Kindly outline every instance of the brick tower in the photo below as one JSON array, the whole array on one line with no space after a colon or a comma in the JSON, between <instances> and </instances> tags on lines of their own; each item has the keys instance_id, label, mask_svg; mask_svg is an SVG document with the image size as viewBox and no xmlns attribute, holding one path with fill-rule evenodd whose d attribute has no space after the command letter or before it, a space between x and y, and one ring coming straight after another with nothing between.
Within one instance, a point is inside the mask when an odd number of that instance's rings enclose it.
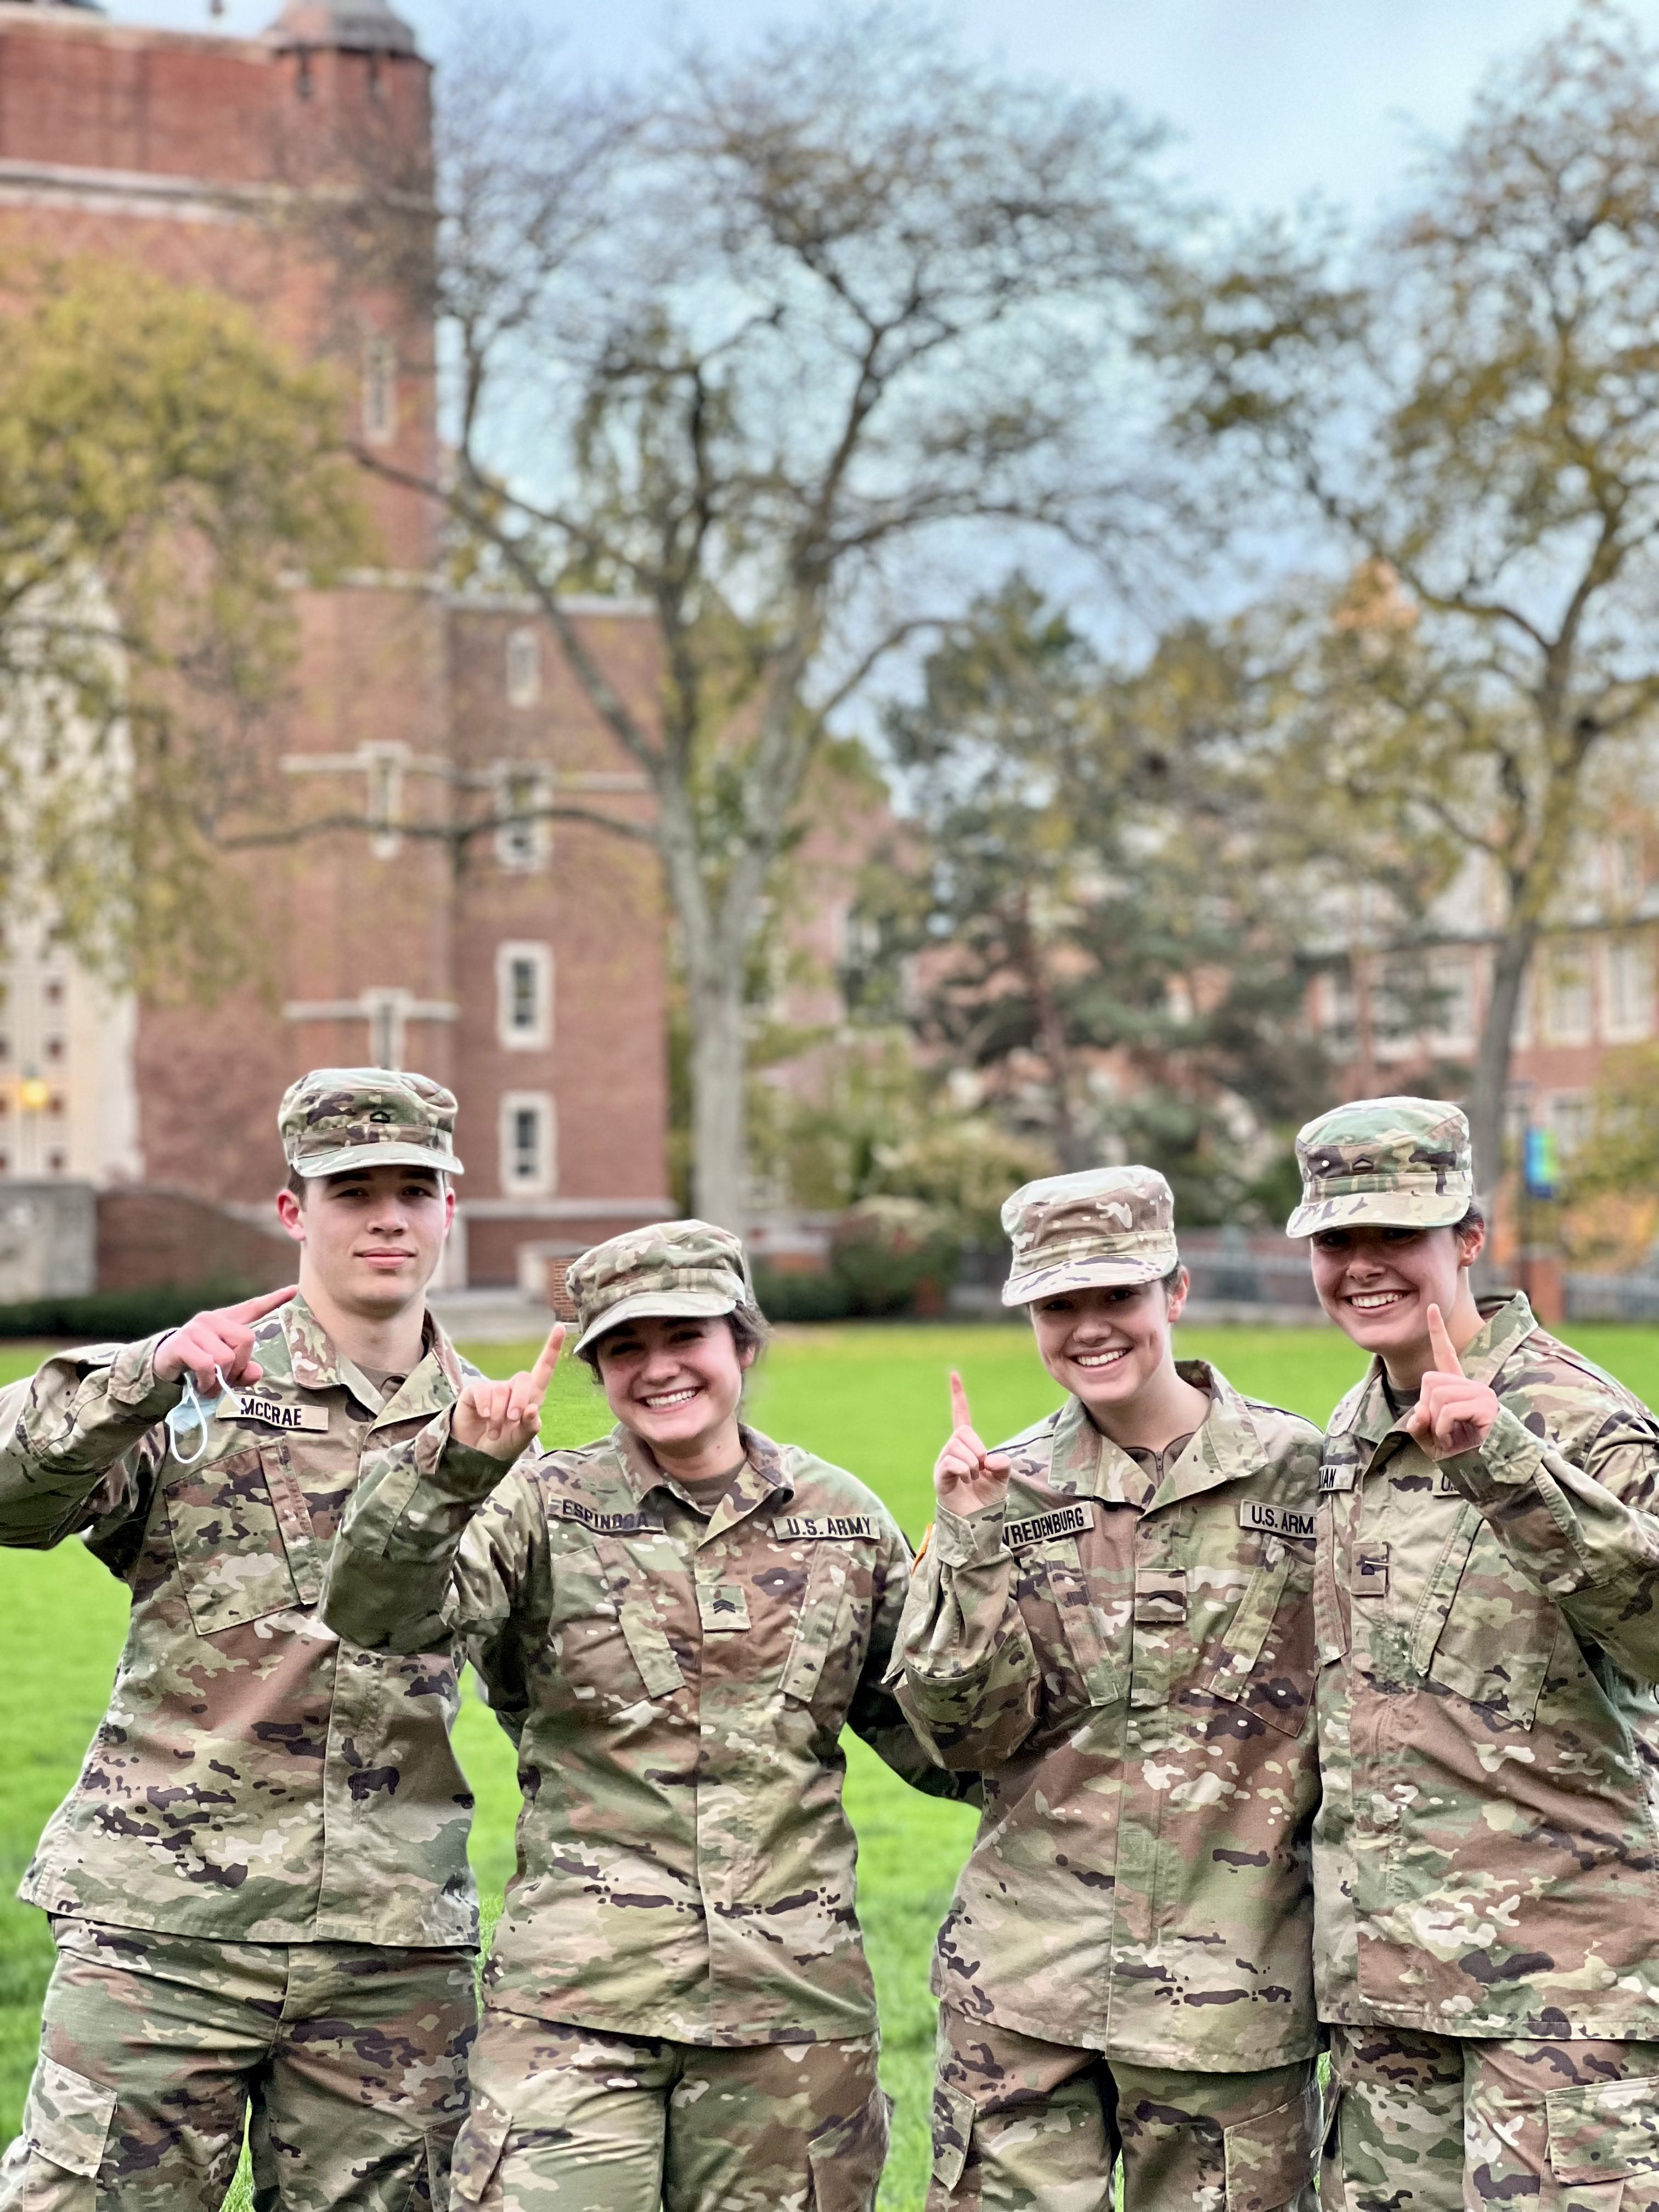
<instances>
[{"instance_id":1,"label":"brick tower","mask_svg":"<svg viewBox=\"0 0 1659 2212\"><path fill-rule=\"evenodd\" d=\"M383 1060L424 1069L458 1090L465 1235L455 1257L471 1281L493 1284L665 1210L663 927L655 867L643 850L583 824L527 824L457 852L438 831L487 794L602 790L623 808L647 802L532 610L445 589L440 510L417 492L377 478L368 487L377 546L373 567L297 600L303 645L293 706L269 756L252 764L272 826L352 816L370 823L264 848L244 867L248 979L215 1007L126 1002L101 990L46 938L8 939L6 1036L0 1036L0 1176L147 1182L262 1215L282 1171L273 1110L283 1085L309 1065ZM291 0L265 37L249 40L112 24L85 0L0 0L0 258L21 248L133 258L173 280L223 289L255 307L267 331L297 351L345 365L361 440L412 477L435 474L434 333L416 285L403 291L291 213L340 181L342 149L374 146L407 182L430 170L430 70L386 0ZM617 679L647 713L657 678L653 630L640 610L598 600L580 611Z\"/></svg>"}]
</instances>

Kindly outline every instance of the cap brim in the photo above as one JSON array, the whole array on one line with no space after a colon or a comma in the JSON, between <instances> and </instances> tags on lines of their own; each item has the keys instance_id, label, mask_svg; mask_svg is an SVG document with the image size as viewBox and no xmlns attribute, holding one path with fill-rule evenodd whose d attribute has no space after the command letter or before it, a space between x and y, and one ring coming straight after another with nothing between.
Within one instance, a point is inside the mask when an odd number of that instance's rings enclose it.
<instances>
[{"instance_id":1,"label":"cap brim","mask_svg":"<svg viewBox=\"0 0 1659 2212\"><path fill-rule=\"evenodd\" d=\"M1003 1286L1000 1300L1005 1306L1025 1305L1038 1299L1082 1289L1122 1287L1160 1279L1180 1264L1178 1252L1172 1247L1167 1255L1150 1255L1134 1258L1081 1260L1047 1268L1033 1268L1011 1275Z\"/></svg>"},{"instance_id":2,"label":"cap brim","mask_svg":"<svg viewBox=\"0 0 1659 2212\"><path fill-rule=\"evenodd\" d=\"M1418 1228L1452 1225L1462 1218L1474 1201L1470 1195L1402 1192L1358 1193L1304 1204L1294 1212L1286 1224L1286 1237L1303 1239L1323 1229L1357 1224Z\"/></svg>"},{"instance_id":3,"label":"cap brim","mask_svg":"<svg viewBox=\"0 0 1659 2212\"><path fill-rule=\"evenodd\" d=\"M730 1314L743 1302L740 1291L729 1294L718 1290L681 1289L640 1291L619 1300L596 1319L580 1338L574 1350L580 1354L599 1337L627 1322L644 1317L710 1318Z\"/></svg>"},{"instance_id":4,"label":"cap brim","mask_svg":"<svg viewBox=\"0 0 1659 2212\"><path fill-rule=\"evenodd\" d=\"M441 1157L414 1145L395 1144L346 1146L328 1153L290 1163L293 1171L307 1180L375 1165L416 1166L456 1176L465 1172L462 1164L453 1157Z\"/></svg>"}]
</instances>

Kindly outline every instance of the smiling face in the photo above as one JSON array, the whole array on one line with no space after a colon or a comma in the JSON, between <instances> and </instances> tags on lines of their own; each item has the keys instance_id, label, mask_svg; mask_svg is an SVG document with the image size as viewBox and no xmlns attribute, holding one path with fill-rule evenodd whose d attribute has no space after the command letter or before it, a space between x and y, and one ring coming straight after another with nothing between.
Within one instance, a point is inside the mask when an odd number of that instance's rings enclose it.
<instances>
[{"instance_id":1,"label":"smiling face","mask_svg":"<svg viewBox=\"0 0 1659 2212\"><path fill-rule=\"evenodd\" d=\"M1171 1291L1158 1280L1132 1285L1079 1289L1039 1299L1029 1307L1039 1352L1048 1371L1109 1431L1109 1416L1125 1408L1171 1364L1170 1330L1185 1303L1188 1280L1182 1268Z\"/></svg>"},{"instance_id":2,"label":"smiling face","mask_svg":"<svg viewBox=\"0 0 1659 2212\"><path fill-rule=\"evenodd\" d=\"M301 1247L300 1288L315 1310L321 1302L345 1313L379 1322L396 1316L421 1297L438 1264L453 1215L455 1199L436 1170L404 1165L377 1165L307 1180L303 1203L288 1188L278 1194L277 1206L283 1226Z\"/></svg>"},{"instance_id":3,"label":"smiling face","mask_svg":"<svg viewBox=\"0 0 1659 2212\"><path fill-rule=\"evenodd\" d=\"M1310 1240L1313 1279L1323 1310L1351 1339L1370 1352L1382 1354L1392 1372L1405 1372L1429 1346L1427 1307L1436 1304L1449 1320L1453 1315L1468 1267L1485 1244L1484 1228L1449 1226L1425 1229L1370 1224L1321 1229Z\"/></svg>"},{"instance_id":4,"label":"smiling face","mask_svg":"<svg viewBox=\"0 0 1659 2212\"><path fill-rule=\"evenodd\" d=\"M594 1346L601 1385L614 1416L643 1441L659 1458L684 1461L729 1449L732 1464L742 1455L736 1418L746 1370L755 1355L739 1353L727 1317L710 1318L647 1316L626 1321L599 1338Z\"/></svg>"}]
</instances>

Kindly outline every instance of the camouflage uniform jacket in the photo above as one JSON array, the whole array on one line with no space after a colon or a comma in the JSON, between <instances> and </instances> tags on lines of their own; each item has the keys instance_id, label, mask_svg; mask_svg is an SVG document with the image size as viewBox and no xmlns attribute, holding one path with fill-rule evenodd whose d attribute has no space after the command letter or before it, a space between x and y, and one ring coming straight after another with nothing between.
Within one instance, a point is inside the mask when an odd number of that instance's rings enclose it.
<instances>
[{"instance_id":1,"label":"camouflage uniform jacket","mask_svg":"<svg viewBox=\"0 0 1659 2212\"><path fill-rule=\"evenodd\" d=\"M1631 1392L1536 1326L1524 1297L1498 1304L1462 1356L1464 1370L1495 1390L1504 1408L1481 1449L1435 1466L1395 1422L1378 1363L1338 1407L1323 1448L1315 1608L1321 1670L1316 1703L1324 1793L1314 1836L1321 2016L1340 2022L1401 2024L1469 2038L1656 2039L1659 2029L1659 1425Z\"/></svg>"},{"instance_id":2,"label":"camouflage uniform jacket","mask_svg":"<svg viewBox=\"0 0 1659 2212\"><path fill-rule=\"evenodd\" d=\"M537 2017L715 2046L866 2035L876 2027L875 1999L854 1911L854 1838L842 1806L843 1725L848 1723L908 1779L948 1795L957 1787L921 1751L883 1683L908 1581L909 1548L880 1502L849 1474L745 1429L746 1462L711 1516L697 1509L623 1427L594 1446L525 1458L512 1470L450 1441L446 1419L358 1494L337 1552L325 1613L343 1632L375 1649L465 1648L520 1751L518 1861L485 1981L493 2005Z\"/></svg>"},{"instance_id":3,"label":"camouflage uniform jacket","mask_svg":"<svg viewBox=\"0 0 1659 2212\"><path fill-rule=\"evenodd\" d=\"M471 1802L447 1741L457 1701L456 1669L447 1659L387 1658L345 1645L318 1618L317 1604L340 1516L362 1472L454 1400L464 1370L434 1324L424 1358L389 1402L338 1352L298 1298L256 1326L260 1382L222 1406L197 1464L179 1463L162 1418L182 1394L154 1373L156 1340L62 1353L0 1397L0 1543L46 1548L76 1533L132 1594L130 1626L110 1702L74 1788L47 1826L19 1894L52 1913L228 1942L372 1942L393 1946L453 1946L477 1942L477 1910L465 1849Z\"/></svg>"},{"instance_id":4,"label":"camouflage uniform jacket","mask_svg":"<svg viewBox=\"0 0 1659 2212\"><path fill-rule=\"evenodd\" d=\"M1311 1710L1314 1655L1310 1598L1318 1431L1296 1416L1240 1396L1213 1370L1183 1362L1182 1373L1212 1396L1209 1415L1146 1498L1147 1477L1094 1426L1077 1400L1004 1448L1013 1455L1006 1505L962 1516L944 1509L913 1583L902 1636L901 1700L920 1733L949 1765L983 1768L984 1819L939 1938L932 1987L947 2006L1026 2034L1148 2064L1222 2071L1256 2070L1302 2059L1316 2048L1307 1832L1317 1791Z\"/></svg>"}]
</instances>

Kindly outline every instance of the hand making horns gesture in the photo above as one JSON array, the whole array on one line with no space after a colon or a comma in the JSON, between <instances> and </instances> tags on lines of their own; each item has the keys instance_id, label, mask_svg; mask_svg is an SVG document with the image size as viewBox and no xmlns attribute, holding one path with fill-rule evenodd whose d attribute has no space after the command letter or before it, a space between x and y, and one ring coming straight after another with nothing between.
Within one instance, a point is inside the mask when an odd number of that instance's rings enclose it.
<instances>
[{"instance_id":1,"label":"hand making horns gesture","mask_svg":"<svg viewBox=\"0 0 1659 2212\"><path fill-rule=\"evenodd\" d=\"M1426 1316L1435 1366L1422 1376L1419 1401L1404 1425L1427 1455L1437 1462L1477 1448L1483 1443L1500 1411L1499 1401L1490 1387L1466 1377L1437 1304L1430 1304Z\"/></svg>"},{"instance_id":2,"label":"hand making horns gesture","mask_svg":"<svg viewBox=\"0 0 1659 2212\"><path fill-rule=\"evenodd\" d=\"M950 1376L952 1431L936 1462L933 1479L939 1503L962 1515L1000 1504L1006 1493L1010 1462L1007 1455L989 1453L972 1426L967 1395L959 1373L953 1370Z\"/></svg>"},{"instance_id":3,"label":"hand making horns gesture","mask_svg":"<svg viewBox=\"0 0 1659 2212\"><path fill-rule=\"evenodd\" d=\"M478 1377L466 1382L452 1413L452 1431L457 1442L510 1465L538 1437L543 1404L567 1333L563 1323L555 1323L533 1367L505 1381Z\"/></svg>"}]
</instances>

